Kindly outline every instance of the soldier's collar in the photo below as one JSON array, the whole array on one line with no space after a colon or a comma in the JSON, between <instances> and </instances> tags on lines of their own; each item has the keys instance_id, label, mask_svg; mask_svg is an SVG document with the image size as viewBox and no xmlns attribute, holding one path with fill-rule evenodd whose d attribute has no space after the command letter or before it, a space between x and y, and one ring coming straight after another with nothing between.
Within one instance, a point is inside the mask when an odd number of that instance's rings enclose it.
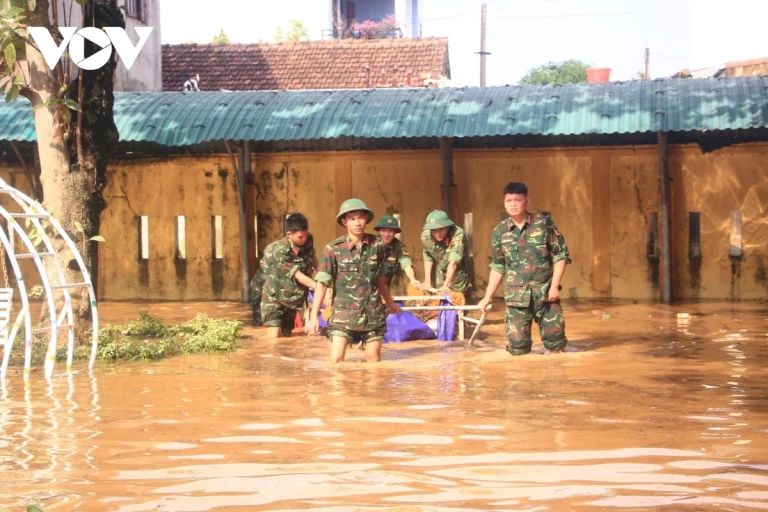
<instances>
[{"instance_id":1,"label":"soldier's collar","mask_svg":"<svg viewBox=\"0 0 768 512\"><path fill-rule=\"evenodd\" d=\"M346 243L349 249L351 250L352 248L356 246L356 245L349 234L347 234L346 237ZM361 246L367 245L368 241L367 233L364 233L361 240Z\"/></svg>"},{"instance_id":2,"label":"soldier's collar","mask_svg":"<svg viewBox=\"0 0 768 512\"><path fill-rule=\"evenodd\" d=\"M532 225L532 215L529 211L528 213L527 211L525 219L521 228L519 229L521 229L527 225ZM517 227L511 216L507 218L508 231L511 231L513 227Z\"/></svg>"}]
</instances>

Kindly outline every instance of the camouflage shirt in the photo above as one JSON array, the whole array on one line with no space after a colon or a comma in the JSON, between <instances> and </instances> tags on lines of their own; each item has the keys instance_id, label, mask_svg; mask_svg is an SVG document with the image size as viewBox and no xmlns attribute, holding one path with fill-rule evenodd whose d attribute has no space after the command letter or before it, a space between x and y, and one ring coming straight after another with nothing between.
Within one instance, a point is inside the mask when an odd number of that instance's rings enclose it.
<instances>
[{"instance_id":1,"label":"camouflage shirt","mask_svg":"<svg viewBox=\"0 0 768 512\"><path fill-rule=\"evenodd\" d=\"M389 245L384 244L385 255L384 264L384 273L387 279L387 285L390 286L393 278L399 266L399 267L404 270L409 266L413 266L406 245L400 240L395 237Z\"/></svg>"},{"instance_id":2,"label":"camouflage shirt","mask_svg":"<svg viewBox=\"0 0 768 512\"><path fill-rule=\"evenodd\" d=\"M374 235L366 233L360 246L356 246L347 235L338 238L325 247L320 258L316 281L333 288L333 301L329 327L353 331L370 331L380 328L384 325L386 316L385 306L377 286L379 276L384 275L383 264L385 257L384 243Z\"/></svg>"},{"instance_id":3,"label":"camouflage shirt","mask_svg":"<svg viewBox=\"0 0 768 512\"><path fill-rule=\"evenodd\" d=\"M268 245L261 260L260 269L264 281L263 288L263 295L272 301L296 308L300 307L306 298L307 288L296 281L294 277L297 271L311 277L315 252L312 235L309 233L307 241L303 247L295 246L286 236Z\"/></svg>"},{"instance_id":4,"label":"camouflage shirt","mask_svg":"<svg viewBox=\"0 0 768 512\"><path fill-rule=\"evenodd\" d=\"M568 249L563 236L548 216L529 213L522 229L518 228L510 218L503 220L494 230L492 236L492 262L489 268L505 276L505 301L508 306L517 307L526 307L530 304L532 292L538 297L544 297L548 291L553 275L553 264L565 258L566 263L571 263Z\"/></svg>"},{"instance_id":5,"label":"camouflage shirt","mask_svg":"<svg viewBox=\"0 0 768 512\"><path fill-rule=\"evenodd\" d=\"M447 272L448 264L456 261L457 267L449 287L452 291L462 293L469 289L468 270L468 259L466 255L466 243L463 229L455 225L449 228L447 237L442 242L438 242L433 239L430 229L423 231L421 236L424 261L430 261L436 264L435 283L437 287L442 286Z\"/></svg>"}]
</instances>

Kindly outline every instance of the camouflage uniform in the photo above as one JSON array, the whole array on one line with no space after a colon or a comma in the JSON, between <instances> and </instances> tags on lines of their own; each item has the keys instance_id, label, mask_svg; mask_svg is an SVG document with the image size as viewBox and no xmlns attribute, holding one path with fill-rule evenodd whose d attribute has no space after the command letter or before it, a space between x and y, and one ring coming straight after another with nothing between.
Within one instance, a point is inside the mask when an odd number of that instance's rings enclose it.
<instances>
[{"instance_id":1,"label":"camouflage uniform","mask_svg":"<svg viewBox=\"0 0 768 512\"><path fill-rule=\"evenodd\" d=\"M497 225L492 234L492 261L490 268L504 276L505 287L506 319L506 331L509 341L507 349L512 355L521 355L531 352L531 324L534 319L539 327L542 341L547 350L562 350L567 343L563 313L559 302L545 302L552 280L554 263L563 260L570 264L569 252L563 236L548 216L529 213L521 231L509 217Z\"/></svg>"},{"instance_id":2,"label":"camouflage uniform","mask_svg":"<svg viewBox=\"0 0 768 512\"><path fill-rule=\"evenodd\" d=\"M387 279L387 285L391 286L392 279L397 272L398 268L405 270L408 266L412 266L412 261L406 246L403 242L395 237L389 245L384 244L384 259L383 272Z\"/></svg>"},{"instance_id":3,"label":"camouflage uniform","mask_svg":"<svg viewBox=\"0 0 768 512\"><path fill-rule=\"evenodd\" d=\"M394 238L389 245L385 244L384 273L387 279L387 285L390 286L394 276L397 272L398 266L403 270L412 265L412 261L408 252L407 248L403 242L397 238ZM402 232L399 223L395 217L391 215L386 215L382 217L374 228L378 232L382 229L391 229L398 233Z\"/></svg>"},{"instance_id":4,"label":"camouflage uniform","mask_svg":"<svg viewBox=\"0 0 768 512\"><path fill-rule=\"evenodd\" d=\"M436 242L433 238L429 229L425 229L421 236L424 261L432 261L435 265L435 284L438 289L444 282L449 262L456 262L457 266L451 283L449 287L453 292L465 293L470 286L468 275L468 259L466 255L466 243L463 229L455 225L450 225L447 237L441 242Z\"/></svg>"},{"instance_id":5,"label":"camouflage uniform","mask_svg":"<svg viewBox=\"0 0 768 512\"><path fill-rule=\"evenodd\" d=\"M377 280L383 273L383 264L385 252L383 242L374 235L365 233L361 245L357 247L347 234L333 241L324 248L319 263L316 281L333 289L332 313L328 323L327 335L331 341L336 337L346 338L350 344L382 341L386 328L386 309L377 286Z\"/></svg>"},{"instance_id":6,"label":"camouflage uniform","mask_svg":"<svg viewBox=\"0 0 768 512\"><path fill-rule=\"evenodd\" d=\"M293 329L296 313L306 301L307 293L307 288L296 281L294 277L297 271L301 271L304 275L311 276L313 269L313 261L315 253L312 235L310 233L305 245L300 247L293 244L287 236L268 245L261 261L261 272L264 277L263 292L261 306L261 315L264 325L270 327L280 327L289 331Z\"/></svg>"},{"instance_id":7,"label":"camouflage uniform","mask_svg":"<svg viewBox=\"0 0 768 512\"><path fill-rule=\"evenodd\" d=\"M264 280L263 275L260 268L258 268L250 284L252 313L252 326L261 326L262 324L261 311L260 310Z\"/></svg>"}]
</instances>

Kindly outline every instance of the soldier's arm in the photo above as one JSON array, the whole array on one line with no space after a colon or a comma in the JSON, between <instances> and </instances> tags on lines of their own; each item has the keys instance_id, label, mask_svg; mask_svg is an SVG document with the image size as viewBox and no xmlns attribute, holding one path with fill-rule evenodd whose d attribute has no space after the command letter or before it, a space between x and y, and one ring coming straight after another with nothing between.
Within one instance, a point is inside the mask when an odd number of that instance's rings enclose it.
<instances>
[{"instance_id":1,"label":"soldier's arm","mask_svg":"<svg viewBox=\"0 0 768 512\"><path fill-rule=\"evenodd\" d=\"M325 246L318 265L318 271L315 277L316 284L315 289L310 320L316 319L325 295L326 289L331 286L336 275L336 261L333 251L330 246Z\"/></svg>"},{"instance_id":2,"label":"soldier's arm","mask_svg":"<svg viewBox=\"0 0 768 512\"><path fill-rule=\"evenodd\" d=\"M547 218L547 225L548 230L547 237L547 245L552 259L553 269L553 275L548 296L548 300L555 301L559 299L559 291L563 275L567 264L572 263L569 255L569 251L563 236L554 223L551 218Z\"/></svg>"},{"instance_id":3,"label":"soldier's arm","mask_svg":"<svg viewBox=\"0 0 768 512\"><path fill-rule=\"evenodd\" d=\"M394 302L390 293L389 287L387 283L386 273L384 271L385 253L383 243L379 243L378 258L379 263L376 275L376 285L386 304L394 314L399 312L399 307Z\"/></svg>"},{"instance_id":4,"label":"soldier's arm","mask_svg":"<svg viewBox=\"0 0 768 512\"><path fill-rule=\"evenodd\" d=\"M451 241L449 249L448 258L449 262L446 271L445 281L443 285L444 288L449 288L459 264L461 262L464 256L466 245L463 232L457 232Z\"/></svg>"},{"instance_id":5,"label":"soldier's arm","mask_svg":"<svg viewBox=\"0 0 768 512\"><path fill-rule=\"evenodd\" d=\"M402 243L400 251L397 257L398 259L398 263L405 273L414 287L420 285L415 275L412 263L407 247Z\"/></svg>"},{"instance_id":6,"label":"soldier's arm","mask_svg":"<svg viewBox=\"0 0 768 512\"><path fill-rule=\"evenodd\" d=\"M503 278L505 271L505 263L501 240L501 232L495 229L491 238L491 254L492 260L490 266L490 270L489 279L485 294L483 298L478 305L485 308L490 303Z\"/></svg>"},{"instance_id":7,"label":"soldier's arm","mask_svg":"<svg viewBox=\"0 0 768 512\"><path fill-rule=\"evenodd\" d=\"M422 234L423 258L425 279L424 282L425 287L431 287L431 282L433 266L435 262L435 260L432 255L427 248L427 244L429 239L430 234L428 231Z\"/></svg>"},{"instance_id":8,"label":"soldier's arm","mask_svg":"<svg viewBox=\"0 0 768 512\"><path fill-rule=\"evenodd\" d=\"M310 277L306 275L300 271L295 271L294 278L296 281L309 289L315 290L317 282Z\"/></svg>"}]
</instances>

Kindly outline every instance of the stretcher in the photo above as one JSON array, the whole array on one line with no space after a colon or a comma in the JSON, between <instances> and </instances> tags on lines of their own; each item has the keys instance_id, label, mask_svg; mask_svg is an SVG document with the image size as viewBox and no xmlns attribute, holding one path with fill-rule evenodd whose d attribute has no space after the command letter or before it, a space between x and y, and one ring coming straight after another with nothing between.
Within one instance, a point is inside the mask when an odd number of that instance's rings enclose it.
<instances>
[{"instance_id":1,"label":"stretcher","mask_svg":"<svg viewBox=\"0 0 768 512\"><path fill-rule=\"evenodd\" d=\"M471 346L482 328L487 318L488 313L491 309L491 304L482 312L479 319L468 316L467 313L481 310L480 306L476 305L459 305L431 306L427 305L411 306L406 305L400 308L401 311L457 311L459 324L458 327L458 337L460 341L465 341L465 323L471 324L475 326L471 336L467 341L467 347ZM396 296L392 298L396 302L403 302L407 304L410 301L433 301L440 298L439 291L433 288L427 288L426 291L436 295L412 296Z\"/></svg>"}]
</instances>

